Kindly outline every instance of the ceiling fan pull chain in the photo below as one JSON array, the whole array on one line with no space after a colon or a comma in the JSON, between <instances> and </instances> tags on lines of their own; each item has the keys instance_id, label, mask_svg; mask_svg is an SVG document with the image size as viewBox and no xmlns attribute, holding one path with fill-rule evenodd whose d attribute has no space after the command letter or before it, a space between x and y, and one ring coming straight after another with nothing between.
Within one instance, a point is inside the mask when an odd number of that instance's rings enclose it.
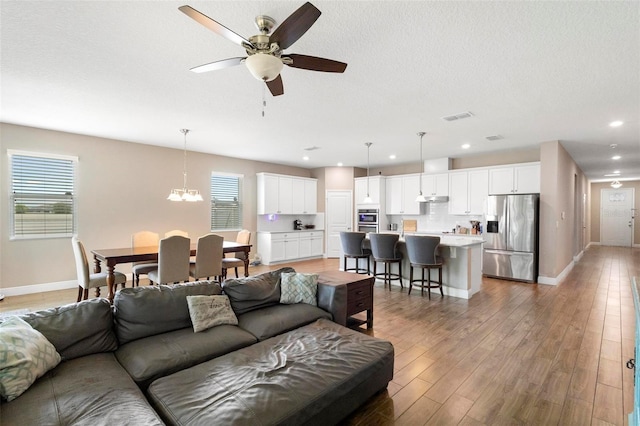
<instances>
[{"instance_id":1,"label":"ceiling fan pull chain","mask_svg":"<svg viewBox=\"0 0 640 426\"><path fill-rule=\"evenodd\" d=\"M266 85L263 85L262 104L262 117L266 116L265 115L266 103L266 94L265 96L266 89Z\"/></svg>"}]
</instances>

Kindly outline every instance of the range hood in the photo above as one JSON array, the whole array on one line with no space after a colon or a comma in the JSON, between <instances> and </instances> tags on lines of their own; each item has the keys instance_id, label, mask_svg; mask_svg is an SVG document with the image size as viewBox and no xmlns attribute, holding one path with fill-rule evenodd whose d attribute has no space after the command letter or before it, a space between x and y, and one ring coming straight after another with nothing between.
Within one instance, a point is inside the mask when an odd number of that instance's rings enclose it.
<instances>
[{"instance_id":1,"label":"range hood","mask_svg":"<svg viewBox=\"0 0 640 426\"><path fill-rule=\"evenodd\" d=\"M425 202L430 203L445 203L449 201L449 197L447 196L426 196L425 198Z\"/></svg>"}]
</instances>

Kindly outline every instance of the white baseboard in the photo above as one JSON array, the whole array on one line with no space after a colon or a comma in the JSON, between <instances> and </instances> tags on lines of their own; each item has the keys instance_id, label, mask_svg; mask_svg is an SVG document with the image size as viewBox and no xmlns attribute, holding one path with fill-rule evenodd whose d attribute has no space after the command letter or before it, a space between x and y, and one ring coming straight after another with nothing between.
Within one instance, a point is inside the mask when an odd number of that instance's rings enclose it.
<instances>
[{"instance_id":1,"label":"white baseboard","mask_svg":"<svg viewBox=\"0 0 640 426\"><path fill-rule=\"evenodd\" d=\"M77 289L78 285L77 280L69 280L67 281L63 281L47 283L13 287L1 288L0 292L6 297L23 295L62 290L71 289ZM132 274L126 274L129 283L132 279Z\"/></svg>"},{"instance_id":2,"label":"white baseboard","mask_svg":"<svg viewBox=\"0 0 640 426\"><path fill-rule=\"evenodd\" d=\"M584 253L584 251L580 251L573 259L574 263L576 263L583 257Z\"/></svg>"},{"instance_id":3,"label":"white baseboard","mask_svg":"<svg viewBox=\"0 0 640 426\"><path fill-rule=\"evenodd\" d=\"M538 283L548 285L557 285L564 280L573 268L575 264L575 261L571 261L563 271L556 277L547 277L539 275L538 278Z\"/></svg>"}]
</instances>

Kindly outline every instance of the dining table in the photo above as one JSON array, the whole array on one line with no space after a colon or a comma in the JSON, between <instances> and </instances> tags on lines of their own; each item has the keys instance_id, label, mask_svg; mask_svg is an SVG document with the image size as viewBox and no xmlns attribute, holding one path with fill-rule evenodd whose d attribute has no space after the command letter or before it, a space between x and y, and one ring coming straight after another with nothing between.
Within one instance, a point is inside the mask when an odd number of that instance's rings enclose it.
<instances>
[{"instance_id":1,"label":"dining table","mask_svg":"<svg viewBox=\"0 0 640 426\"><path fill-rule=\"evenodd\" d=\"M94 272L99 274L102 270L101 264L104 263L107 269L108 298L112 303L115 295L115 268L117 264L138 262L153 261L157 262L158 258L158 246L149 246L147 247L134 247L103 249L98 249L90 251L94 257ZM249 255L252 245L229 241L223 241L223 253L227 253L244 252L244 275L248 277ZM191 244L191 257L196 255L197 244Z\"/></svg>"}]
</instances>

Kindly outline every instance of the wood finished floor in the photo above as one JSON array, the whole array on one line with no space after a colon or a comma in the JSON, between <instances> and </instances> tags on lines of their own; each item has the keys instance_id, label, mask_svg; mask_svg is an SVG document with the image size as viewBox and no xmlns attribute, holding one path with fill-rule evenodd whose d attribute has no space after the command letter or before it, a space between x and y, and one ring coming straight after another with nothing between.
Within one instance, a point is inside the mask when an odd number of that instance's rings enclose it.
<instances>
[{"instance_id":1,"label":"wood finished floor","mask_svg":"<svg viewBox=\"0 0 640 426\"><path fill-rule=\"evenodd\" d=\"M634 309L630 286L631 276L640 276L640 249L591 246L566 279L558 286L527 284L484 278L480 293L467 300L433 294L431 300L415 291L409 296L406 288L384 289L382 282L377 282L374 291L374 329L363 332L391 341L395 348L395 373L386 391L372 398L344 422L350 425L512 425L625 425L633 403L633 371L625 367L626 360L634 357ZM76 289L7 298L0 304L0 312L26 308L32 311L75 301ZM302 273L338 268L336 259L297 262L291 265ZM279 267L280 265L252 267L249 273L254 274Z\"/></svg>"}]
</instances>

